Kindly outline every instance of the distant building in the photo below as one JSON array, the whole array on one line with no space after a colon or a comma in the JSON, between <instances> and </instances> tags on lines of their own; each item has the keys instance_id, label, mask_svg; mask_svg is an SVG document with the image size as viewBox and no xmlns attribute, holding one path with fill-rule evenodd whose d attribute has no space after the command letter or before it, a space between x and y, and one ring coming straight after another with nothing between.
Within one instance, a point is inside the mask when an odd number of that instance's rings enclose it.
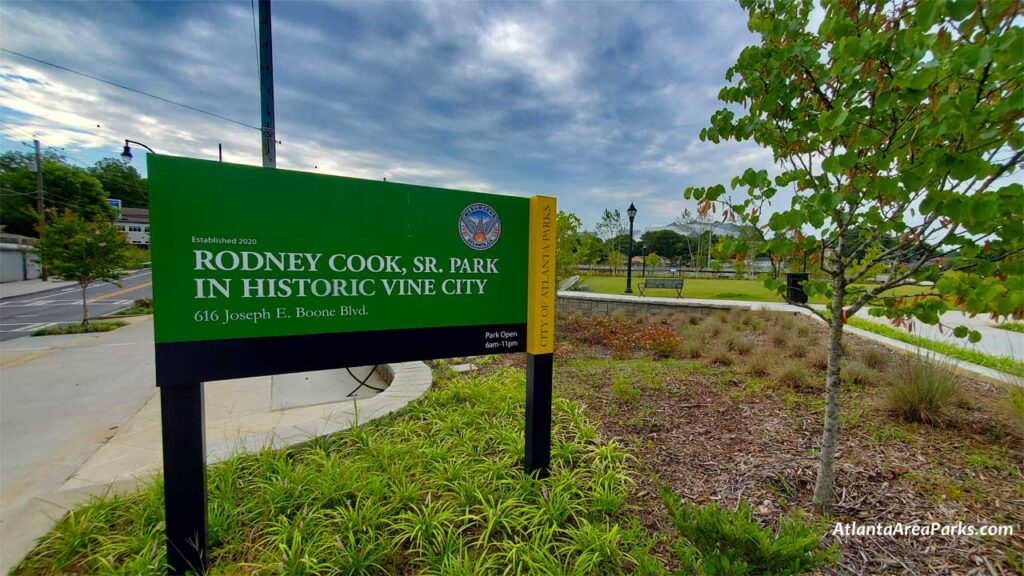
<instances>
[{"instance_id":1,"label":"distant building","mask_svg":"<svg viewBox=\"0 0 1024 576\"><path fill-rule=\"evenodd\" d=\"M692 237L698 236L704 231L710 230L716 236L720 236L739 237L743 227L733 223L711 222L702 223L696 220L693 220L683 223L676 222L661 226L651 226L644 229L644 233L665 230L669 230L677 233L683 236Z\"/></svg>"},{"instance_id":2,"label":"distant building","mask_svg":"<svg viewBox=\"0 0 1024 576\"><path fill-rule=\"evenodd\" d=\"M130 244L145 247L149 247L150 241L149 218L148 209L140 208L122 208L118 217L114 223L121 231L125 233L127 242Z\"/></svg>"}]
</instances>

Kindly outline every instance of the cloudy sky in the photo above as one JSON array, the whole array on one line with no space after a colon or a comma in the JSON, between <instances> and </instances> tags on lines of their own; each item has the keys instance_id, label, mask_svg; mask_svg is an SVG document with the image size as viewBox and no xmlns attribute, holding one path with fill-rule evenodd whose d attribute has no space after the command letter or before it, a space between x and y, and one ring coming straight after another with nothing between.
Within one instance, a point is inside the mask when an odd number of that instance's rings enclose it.
<instances>
[{"instance_id":1,"label":"cloudy sky","mask_svg":"<svg viewBox=\"0 0 1024 576\"><path fill-rule=\"evenodd\" d=\"M718 105L716 98L727 68L753 37L746 29L744 12L732 1L479 3L463 2L274 2L274 53L279 167L497 193L555 195L562 209L576 213L591 227L605 208L625 208L633 200L640 211L638 228L667 223L687 205L682 196L684 186L725 182L747 166L767 167L771 156L754 145L701 144L696 136ZM215 2L0 2L0 47L107 79L255 126L259 125L258 62L251 2L247 0ZM85 165L118 153L125 138L142 141L159 152L215 159L222 142L226 161L258 165L261 161L258 131L0 52L0 131L3 150L28 150L22 143L37 134L46 146L62 148L72 162Z\"/></svg>"}]
</instances>

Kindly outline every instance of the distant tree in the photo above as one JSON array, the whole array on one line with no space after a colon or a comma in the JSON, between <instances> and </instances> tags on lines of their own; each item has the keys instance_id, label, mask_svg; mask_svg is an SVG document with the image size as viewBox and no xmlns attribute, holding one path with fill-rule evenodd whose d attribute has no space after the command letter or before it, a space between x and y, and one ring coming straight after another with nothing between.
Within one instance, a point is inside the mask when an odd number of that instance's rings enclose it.
<instances>
[{"instance_id":1,"label":"distant tree","mask_svg":"<svg viewBox=\"0 0 1024 576\"><path fill-rule=\"evenodd\" d=\"M113 219L114 212L107 202L107 196L98 180L83 169L65 164L58 158L51 155L43 161L44 210L58 212L69 209L79 214L86 220ZM24 161L24 156L5 154L0 163L4 167L0 175L0 199L0 223L7 225L6 231L27 236L36 235L38 220L36 213L36 177L31 163Z\"/></svg>"},{"instance_id":2,"label":"distant tree","mask_svg":"<svg viewBox=\"0 0 1024 576\"><path fill-rule=\"evenodd\" d=\"M604 252L603 244L597 235L589 231L585 231L581 233L579 241L579 261L580 263L592 266L596 264L602 259Z\"/></svg>"},{"instance_id":3,"label":"distant tree","mask_svg":"<svg viewBox=\"0 0 1024 576\"><path fill-rule=\"evenodd\" d=\"M712 114L711 126L701 131L701 140L752 140L771 150L783 172L772 179L765 170L748 169L731 181L731 188L746 191L742 202L728 200L724 185L687 189L685 196L699 201L702 211L755 226L762 234L758 249L777 255L797 250L817 253L829 280L813 280L803 285L808 295L823 294L829 301L827 314L808 305L809 311L822 317L830 326L822 435L813 501L820 510L831 508L834 466L840 423L839 407L845 319L864 308L897 321L912 319L934 325L954 302L971 314L1024 317L1024 186L1010 179L1024 158L1022 90L1024 86L1024 38L1019 1L824 1L820 25L811 25L812 0L740 0L749 15L748 28L759 36L758 44L745 48L725 76L731 82L718 95L727 106ZM894 259L902 263L897 273L875 286L859 285L879 263ZM867 261L859 255L888 236L896 240ZM770 205L780 188L792 190L789 207ZM981 335L965 326L956 326L953 334L976 341ZM783 281L770 278L765 285L786 296ZM912 294L892 294L898 287L911 287ZM742 242L734 242L735 251L746 251Z\"/></svg>"},{"instance_id":4,"label":"distant tree","mask_svg":"<svg viewBox=\"0 0 1024 576\"><path fill-rule=\"evenodd\" d=\"M608 250L610 251L614 250L620 253L625 257L630 248L629 234L624 233L608 241L607 246ZM644 246L642 240L634 240L632 246L632 256L642 255L644 251Z\"/></svg>"},{"instance_id":5,"label":"distant tree","mask_svg":"<svg viewBox=\"0 0 1024 576\"><path fill-rule=\"evenodd\" d=\"M88 221L70 210L66 210L48 219L46 234L34 245L33 249L41 264L48 269L51 275L77 282L82 291L82 302L83 324L88 324L87 288L96 281L117 282L121 275L120 270L126 266L128 257L128 245L123 234L106 220Z\"/></svg>"},{"instance_id":6,"label":"distant tree","mask_svg":"<svg viewBox=\"0 0 1024 576\"><path fill-rule=\"evenodd\" d=\"M147 183L133 166L127 165L117 159L107 158L96 163L93 167L89 169L89 173L99 180L108 197L122 200L123 207L142 208L148 208L148 187Z\"/></svg>"},{"instance_id":7,"label":"distant tree","mask_svg":"<svg viewBox=\"0 0 1024 576\"><path fill-rule=\"evenodd\" d=\"M667 230L648 231L642 235L641 239L648 252L656 253L663 258L674 261L681 256L685 256L687 252L686 238L674 230Z\"/></svg>"},{"instance_id":8,"label":"distant tree","mask_svg":"<svg viewBox=\"0 0 1024 576\"><path fill-rule=\"evenodd\" d=\"M622 216L619 210L612 211L605 209L603 213L601 221L596 225L595 230L598 237L605 241L609 251L607 255L612 267L613 274L617 273L616 262L620 259L612 257L612 253L624 253L617 242L612 242L612 240L625 234L626 230L622 220Z\"/></svg>"},{"instance_id":9,"label":"distant tree","mask_svg":"<svg viewBox=\"0 0 1024 576\"><path fill-rule=\"evenodd\" d=\"M580 260L579 245L579 230L582 222L575 214L558 211L556 225L556 282L559 283L573 274Z\"/></svg>"}]
</instances>

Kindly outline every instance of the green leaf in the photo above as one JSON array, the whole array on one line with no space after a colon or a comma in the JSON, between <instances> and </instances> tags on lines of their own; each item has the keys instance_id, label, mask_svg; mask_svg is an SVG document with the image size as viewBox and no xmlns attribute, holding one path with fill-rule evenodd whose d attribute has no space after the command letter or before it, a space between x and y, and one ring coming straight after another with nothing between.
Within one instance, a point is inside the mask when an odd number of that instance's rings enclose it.
<instances>
[{"instance_id":1,"label":"green leaf","mask_svg":"<svg viewBox=\"0 0 1024 576\"><path fill-rule=\"evenodd\" d=\"M974 330L972 330L968 337L969 342L973 343L977 343L981 341L982 337L981 332Z\"/></svg>"},{"instance_id":2,"label":"green leaf","mask_svg":"<svg viewBox=\"0 0 1024 576\"><path fill-rule=\"evenodd\" d=\"M954 327L954 336L960 338L964 338L968 336L970 329L966 326L961 326Z\"/></svg>"}]
</instances>

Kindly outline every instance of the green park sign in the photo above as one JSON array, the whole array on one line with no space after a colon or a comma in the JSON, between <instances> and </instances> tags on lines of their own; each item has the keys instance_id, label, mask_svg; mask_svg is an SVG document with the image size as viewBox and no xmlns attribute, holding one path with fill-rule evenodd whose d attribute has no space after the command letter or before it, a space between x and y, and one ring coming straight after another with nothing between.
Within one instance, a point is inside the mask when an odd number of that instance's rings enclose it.
<instances>
[{"instance_id":1,"label":"green park sign","mask_svg":"<svg viewBox=\"0 0 1024 576\"><path fill-rule=\"evenodd\" d=\"M174 372L231 351L282 348L297 354L324 346L335 346L332 363L352 351L352 360L360 363L437 357L429 343L441 339L455 346L445 356L525 351L526 337L530 216L530 199L261 168L156 155L149 162L156 341L159 353L186 361L184 365L162 363ZM243 370L214 370L213 377L243 376ZM422 354L403 350L418 343Z\"/></svg>"},{"instance_id":2,"label":"green park sign","mask_svg":"<svg viewBox=\"0 0 1024 576\"><path fill-rule=\"evenodd\" d=\"M525 469L546 475L550 461L551 407L554 331L555 199L547 197L524 198L320 175L150 154L148 158L156 367L156 383L160 388L166 522L169 574L204 573L207 560L203 383L208 381L406 361L526 351Z\"/></svg>"}]
</instances>

